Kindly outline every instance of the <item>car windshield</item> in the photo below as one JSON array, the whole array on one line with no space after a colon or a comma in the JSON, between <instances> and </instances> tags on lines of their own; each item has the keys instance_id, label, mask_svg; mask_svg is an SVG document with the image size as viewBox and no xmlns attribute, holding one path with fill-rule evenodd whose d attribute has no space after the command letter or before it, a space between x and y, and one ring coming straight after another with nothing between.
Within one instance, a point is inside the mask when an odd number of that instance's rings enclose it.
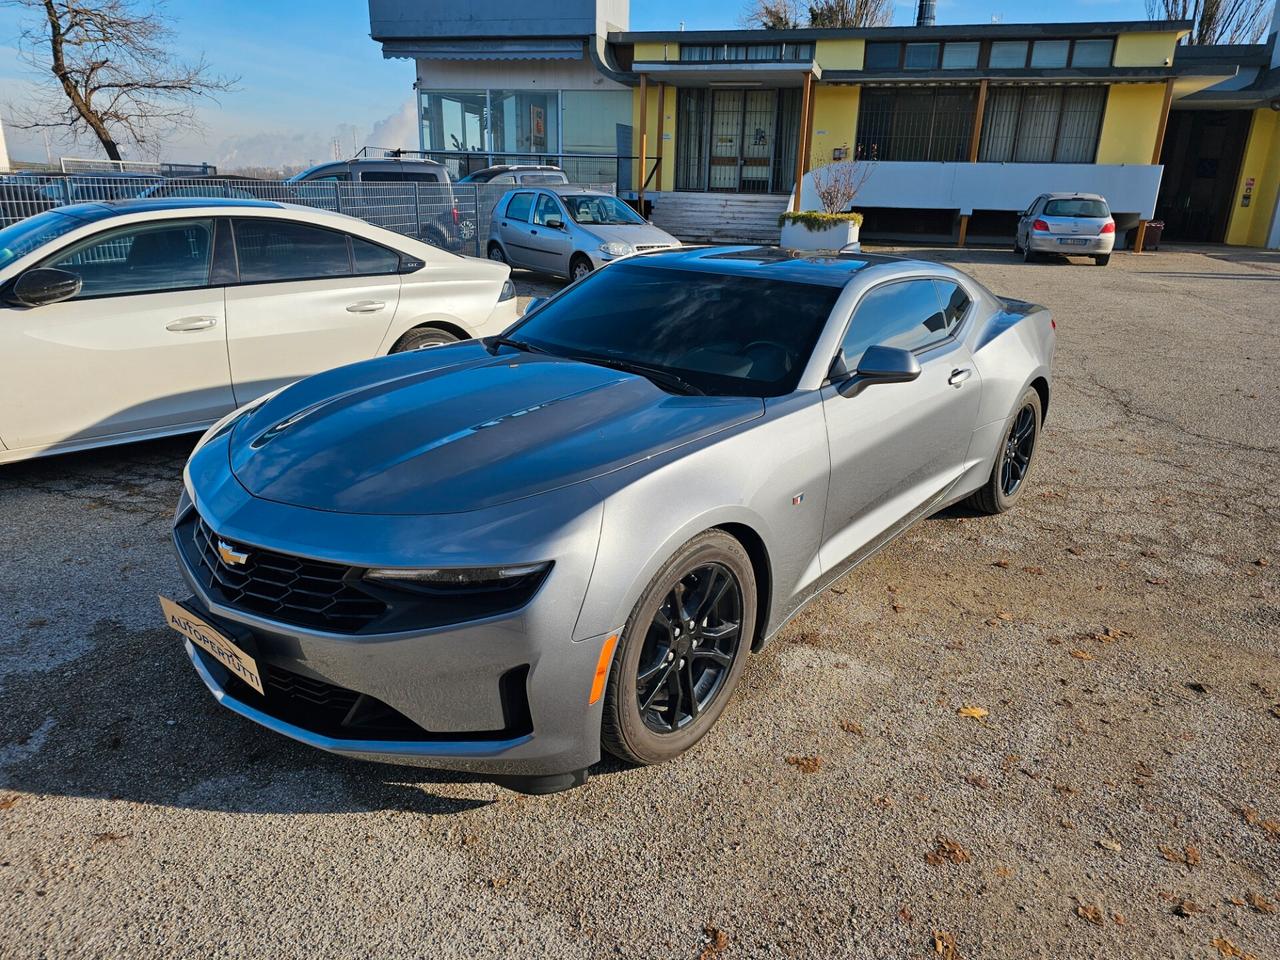
<instances>
[{"instance_id":1,"label":"car windshield","mask_svg":"<svg viewBox=\"0 0 1280 960\"><path fill-rule=\"evenodd\" d=\"M580 224L613 225L637 225L647 223L628 206L614 197L593 195L571 194L560 197L573 220Z\"/></svg>"},{"instance_id":2,"label":"car windshield","mask_svg":"<svg viewBox=\"0 0 1280 960\"><path fill-rule=\"evenodd\" d=\"M1050 199L1046 204L1044 212L1046 216L1097 218L1105 218L1111 216L1105 201L1096 199L1073 198L1069 199Z\"/></svg>"},{"instance_id":3,"label":"car windshield","mask_svg":"<svg viewBox=\"0 0 1280 960\"><path fill-rule=\"evenodd\" d=\"M0 269L53 240L83 225L83 221L51 210L16 222L0 231Z\"/></svg>"},{"instance_id":4,"label":"car windshield","mask_svg":"<svg viewBox=\"0 0 1280 960\"><path fill-rule=\"evenodd\" d=\"M637 263L620 262L588 277L532 313L507 335L545 352L619 366L619 361L663 370L706 394L767 397L793 392L841 289L837 287L720 274Z\"/></svg>"}]
</instances>

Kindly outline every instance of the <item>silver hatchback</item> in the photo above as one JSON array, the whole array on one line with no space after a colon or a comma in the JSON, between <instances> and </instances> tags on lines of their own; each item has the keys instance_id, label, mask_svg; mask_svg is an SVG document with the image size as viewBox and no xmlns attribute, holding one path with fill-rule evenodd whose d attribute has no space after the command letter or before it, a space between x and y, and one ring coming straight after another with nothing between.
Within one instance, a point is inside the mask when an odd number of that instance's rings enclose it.
<instances>
[{"instance_id":1,"label":"silver hatchback","mask_svg":"<svg viewBox=\"0 0 1280 960\"><path fill-rule=\"evenodd\" d=\"M1030 262L1045 253L1075 256L1091 256L1097 265L1107 265L1113 249L1116 225L1106 200L1098 194L1078 193L1045 193L1036 198L1020 216L1014 242L1014 253L1022 253L1025 261Z\"/></svg>"},{"instance_id":2,"label":"silver hatchback","mask_svg":"<svg viewBox=\"0 0 1280 960\"><path fill-rule=\"evenodd\" d=\"M493 211L487 253L489 258L521 268L577 280L609 262L638 253L681 246L680 241L640 217L632 208L611 194L577 187L553 185L539 188L510 190L500 198Z\"/></svg>"}]
</instances>

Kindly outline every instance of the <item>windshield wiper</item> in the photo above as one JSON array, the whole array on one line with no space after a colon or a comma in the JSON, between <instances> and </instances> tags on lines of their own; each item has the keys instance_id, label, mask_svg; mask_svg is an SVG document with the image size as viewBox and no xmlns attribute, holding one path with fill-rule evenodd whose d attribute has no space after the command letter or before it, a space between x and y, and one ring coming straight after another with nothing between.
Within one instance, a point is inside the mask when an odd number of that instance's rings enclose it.
<instances>
[{"instance_id":1,"label":"windshield wiper","mask_svg":"<svg viewBox=\"0 0 1280 960\"><path fill-rule=\"evenodd\" d=\"M548 353L546 350L524 341L518 339L500 335L482 338L482 343L487 351L492 355L496 355L499 347L506 346L525 352Z\"/></svg>"},{"instance_id":2,"label":"windshield wiper","mask_svg":"<svg viewBox=\"0 0 1280 960\"><path fill-rule=\"evenodd\" d=\"M676 374L666 369L628 360L590 355L572 355L570 359L603 366L635 374L675 389L677 392L694 395L706 395L706 391L698 387Z\"/></svg>"}]
</instances>

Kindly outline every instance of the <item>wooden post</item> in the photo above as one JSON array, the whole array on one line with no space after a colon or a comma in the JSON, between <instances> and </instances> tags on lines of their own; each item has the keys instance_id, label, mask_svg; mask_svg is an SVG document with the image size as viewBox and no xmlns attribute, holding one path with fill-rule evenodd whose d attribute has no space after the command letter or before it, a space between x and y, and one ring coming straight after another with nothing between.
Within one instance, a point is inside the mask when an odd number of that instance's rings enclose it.
<instances>
[{"instance_id":1,"label":"wooden post","mask_svg":"<svg viewBox=\"0 0 1280 960\"><path fill-rule=\"evenodd\" d=\"M665 120L665 82L659 81L658 89L657 111L658 115L657 126L657 144L655 152L655 191L661 192L663 188L662 183L662 165L664 154Z\"/></svg>"},{"instance_id":2,"label":"wooden post","mask_svg":"<svg viewBox=\"0 0 1280 960\"><path fill-rule=\"evenodd\" d=\"M648 91L647 82L647 74L640 73L640 96L641 100L640 111L639 170L637 180L638 184L637 201L638 212L644 216L644 186L647 174L647 151L648 147L647 130L648 117L647 102Z\"/></svg>"},{"instance_id":3,"label":"wooden post","mask_svg":"<svg viewBox=\"0 0 1280 960\"><path fill-rule=\"evenodd\" d=\"M804 119L806 134L804 138L804 171L809 171L812 167L812 147L814 120L814 115L816 111L816 80L811 73L805 76L810 88L807 114Z\"/></svg>"},{"instance_id":4,"label":"wooden post","mask_svg":"<svg viewBox=\"0 0 1280 960\"><path fill-rule=\"evenodd\" d=\"M1174 83L1174 78L1169 77L1166 81L1161 113L1154 144L1151 165L1159 164L1162 152L1172 100ZM1134 246L1134 253L1142 253L1148 221L1140 218Z\"/></svg>"},{"instance_id":5,"label":"wooden post","mask_svg":"<svg viewBox=\"0 0 1280 960\"><path fill-rule=\"evenodd\" d=\"M988 81L985 77L979 84L978 93L968 152L968 162L974 163L978 161L985 107L988 91ZM958 247L963 247L966 243L968 224L970 218L968 214L962 214L960 218L958 242Z\"/></svg>"},{"instance_id":6,"label":"wooden post","mask_svg":"<svg viewBox=\"0 0 1280 960\"><path fill-rule=\"evenodd\" d=\"M795 186L791 209L794 213L799 211L803 176L806 171L806 165L810 132L808 128L812 94L812 72L807 72L804 78L796 157L796 163Z\"/></svg>"}]
</instances>

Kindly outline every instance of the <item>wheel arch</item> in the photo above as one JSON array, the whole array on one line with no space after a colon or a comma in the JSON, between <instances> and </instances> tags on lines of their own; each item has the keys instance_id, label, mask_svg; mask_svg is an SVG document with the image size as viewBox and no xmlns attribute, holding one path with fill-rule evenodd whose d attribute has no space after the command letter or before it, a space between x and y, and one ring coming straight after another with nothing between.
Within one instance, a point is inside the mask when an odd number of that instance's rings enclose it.
<instances>
[{"instance_id":1,"label":"wheel arch","mask_svg":"<svg viewBox=\"0 0 1280 960\"><path fill-rule=\"evenodd\" d=\"M722 530L740 543L750 559L756 583L757 613L751 645L752 652L758 652L763 646L771 618L773 585L772 580L772 567L768 550L764 540L754 528L743 522L727 522L712 528Z\"/></svg>"},{"instance_id":2,"label":"wheel arch","mask_svg":"<svg viewBox=\"0 0 1280 960\"><path fill-rule=\"evenodd\" d=\"M1041 404L1041 417L1042 423L1046 421L1049 408L1050 392L1049 384L1047 378L1042 375L1038 375L1031 381L1030 386L1036 390L1040 398Z\"/></svg>"},{"instance_id":3,"label":"wheel arch","mask_svg":"<svg viewBox=\"0 0 1280 960\"><path fill-rule=\"evenodd\" d=\"M414 332L428 328L441 330L447 332L461 340L474 339L474 334L468 331L453 319L440 317L415 318L408 326L398 328L390 333L383 345L382 354L390 353L405 337Z\"/></svg>"}]
</instances>

